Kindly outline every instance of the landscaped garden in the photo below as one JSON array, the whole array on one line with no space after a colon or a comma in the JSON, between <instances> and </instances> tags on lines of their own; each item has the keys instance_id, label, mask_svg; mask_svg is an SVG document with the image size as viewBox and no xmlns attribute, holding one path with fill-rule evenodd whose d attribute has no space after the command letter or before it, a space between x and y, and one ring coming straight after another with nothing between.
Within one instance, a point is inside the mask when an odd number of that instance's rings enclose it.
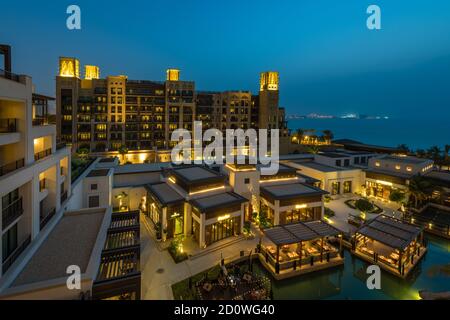
<instances>
[{"instance_id":1,"label":"landscaped garden","mask_svg":"<svg viewBox=\"0 0 450 320\"><path fill-rule=\"evenodd\" d=\"M345 203L350 208L358 210L365 213L376 214L382 213L383 209L374 203L365 198L362 198L358 199L354 199L346 200Z\"/></svg>"}]
</instances>

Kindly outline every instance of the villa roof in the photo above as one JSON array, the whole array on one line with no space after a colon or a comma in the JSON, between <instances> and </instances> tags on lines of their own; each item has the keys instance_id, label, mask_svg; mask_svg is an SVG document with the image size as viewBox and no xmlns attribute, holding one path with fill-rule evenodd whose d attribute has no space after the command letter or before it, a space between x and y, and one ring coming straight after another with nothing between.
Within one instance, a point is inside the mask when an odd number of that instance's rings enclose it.
<instances>
[{"instance_id":1,"label":"villa roof","mask_svg":"<svg viewBox=\"0 0 450 320\"><path fill-rule=\"evenodd\" d=\"M410 179L415 175L414 173L396 172L370 168L371 169L363 169L366 173L367 178L381 179L392 180L391 182L402 184L404 184L406 179ZM394 179L389 179L392 178Z\"/></svg>"},{"instance_id":2,"label":"villa roof","mask_svg":"<svg viewBox=\"0 0 450 320\"><path fill-rule=\"evenodd\" d=\"M87 177L100 177L107 176L109 173L109 169L96 169L91 171L90 171Z\"/></svg>"},{"instance_id":3,"label":"villa roof","mask_svg":"<svg viewBox=\"0 0 450 320\"><path fill-rule=\"evenodd\" d=\"M228 207L249 201L247 199L233 192L227 192L200 198L190 200L190 203L197 208L202 212L206 213L220 208Z\"/></svg>"},{"instance_id":4,"label":"villa roof","mask_svg":"<svg viewBox=\"0 0 450 320\"><path fill-rule=\"evenodd\" d=\"M262 196L268 197L272 199L279 200L292 199L301 197L306 196L314 196L321 195L329 193L318 188L308 185L301 183L293 183L291 184L287 184L264 186L260 186L260 192Z\"/></svg>"},{"instance_id":5,"label":"villa roof","mask_svg":"<svg viewBox=\"0 0 450 320\"><path fill-rule=\"evenodd\" d=\"M289 244L298 243L303 241L307 241L324 237L335 236L341 233L339 230L333 227L327 223L323 221L309 221L307 222L298 222L284 225L280 225L270 228L262 229L263 233L277 246Z\"/></svg>"},{"instance_id":6,"label":"villa roof","mask_svg":"<svg viewBox=\"0 0 450 320\"><path fill-rule=\"evenodd\" d=\"M150 184L146 185L145 188L146 190L156 197L159 202L164 206L170 205L171 204L175 204L184 201L184 197L181 195L167 183L165 182L161 182L163 183Z\"/></svg>"},{"instance_id":7,"label":"villa roof","mask_svg":"<svg viewBox=\"0 0 450 320\"><path fill-rule=\"evenodd\" d=\"M225 181L225 176L211 169L201 166L180 166L182 167L177 167L170 170L170 173L174 175L178 179L188 185L217 181Z\"/></svg>"},{"instance_id":8,"label":"villa roof","mask_svg":"<svg viewBox=\"0 0 450 320\"><path fill-rule=\"evenodd\" d=\"M303 162L297 163L302 166L303 166L322 172L335 172L339 171L352 170L356 168L348 167L335 167L329 166L315 162L311 161L309 162Z\"/></svg>"},{"instance_id":9,"label":"villa roof","mask_svg":"<svg viewBox=\"0 0 450 320\"><path fill-rule=\"evenodd\" d=\"M132 164L128 164L124 165L116 166L114 171L114 175L128 174L137 173L156 172L161 171L166 168L170 168L172 163L168 162L163 162L161 163L152 163Z\"/></svg>"},{"instance_id":10,"label":"villa roof","mask_svg":"<svg viewBox=\"0 0 450 320\"><path fill-rule=\"evenodd\" d=\"M361 226L356 232L386 245L392 248L403 250L419 235L422 229L413 225L385 215L381 215Z\"/></svg>"},{"instance_id":11,"label":"villa roof","mask_svg":"<svg viewBox=\"0 0 450 320\"><path fill-rule=\"evenodd\" d=\"M379 159L381 160L385 160L403 163L410 164L414 164L429 163L433 162L432 160L428 159L420 158L412 156L400 156L386 155L383 157Z\"/></svg>"}]
</instances>

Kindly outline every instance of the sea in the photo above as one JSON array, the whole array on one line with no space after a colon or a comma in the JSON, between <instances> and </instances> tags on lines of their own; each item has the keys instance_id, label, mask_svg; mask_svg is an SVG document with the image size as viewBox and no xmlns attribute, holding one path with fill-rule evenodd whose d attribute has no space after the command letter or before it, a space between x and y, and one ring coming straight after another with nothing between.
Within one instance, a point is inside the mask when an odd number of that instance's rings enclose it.
<instances>
[{"instance_id":1,"label":"sea","mask_svg":"<svg viewBox=\"0 0 450 320\"><path fill-rule=\"evenodd\" d=\"M334 135L334 139L350 139L369 144L392 147L396 147L401 144L406 144L411 150L422 149L427 149L433 146L438 146L443 150L445 145L450 143L450 120L447 116L442 118L424 119L400 119L396 118L380 119L344 119L340 118L324 119L288 119L288 126L293 132L299 128L304 129L315 129L317 135L322 135L321 130L331 130Z\"/></svg>"}]
</instances>

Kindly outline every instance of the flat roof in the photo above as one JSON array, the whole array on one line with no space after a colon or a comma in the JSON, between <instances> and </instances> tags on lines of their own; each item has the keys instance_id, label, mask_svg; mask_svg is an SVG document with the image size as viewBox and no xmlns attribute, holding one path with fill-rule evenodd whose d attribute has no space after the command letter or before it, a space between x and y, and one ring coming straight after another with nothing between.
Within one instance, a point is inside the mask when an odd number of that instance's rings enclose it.
<instances>
[{"instance_id":1,"label":"flat roof","mask_svg":"<svg viewBox=\"0 0 450 320\"><path fill-rule=\"evenodd\" d=\"M219 174L204 168L195 166L196 167L192 167L176 169L173 171L178 175L189 181L194 181L206 179L211 178L213 178L219 175Z\"/></svg>"},{"instance_id":2,"label":"flat roof","mask_svg":"<svg viewBox=\"0 0 450 320\"><path fill-rule=\"evenodd\" d=\"M116 159L116 157L110 157L106 158L103 158L98 161L101 163L107 163L114 162Z\"/></svg>"},{"instance_id":3,"label":"flat roof","mask_svg":"<svg viewBox=\"0 0 450 320\"><path fill-rule=\"evenodd\" d=\"M324 172L329 172L342 171L355 169L356 168L348 167L342 167L336 168L338 167L333 167L325 165L315 162L300 162L302 163L297 163L299 164L306 167L319 171Z\"/></svg>"},{"instance_id":4,"label":"flat roof","mask_svg":"<svg viewBox=\"0 0 450 320\"><path fill-rule=\"evenodd\" d=\"M431 178L429 179L437 180L441 182L450 183L450 172L436 171L432 171L425 174L424 173L424 177Z\"/></svg>"},{"instance_id":5,"label":"flat roof","mask_svg":"<svg viewBox=\"0 0 450 320\"><path fill-rule=\"evenodd\" d=\"M276 246L297 243L303 241L307 241L324 237L335 236L342 232L323 221L319 220L318 221L298 222L262 229L262 231Z\"/></svg>"},{"instance_id":6,"label":"flat roof","mask_svg":"<svg viewBox=\"0 0 450 320\"><path fill-rule=\"evenodd\" d=\"M85 210L65 213L57 224L26 265L14 281L11 286L12 287L55 279L67 276L66 269L69 265L78 265L83 273L86 271L104 219L107 210L103 208L96 210Z\"/></svg>"},{"instance_id":7,"label":"flat roof","mask_svg":"<svg viewBox=\"0 0 450 320\"><path fill-rule=\"evenodd\" d=\"M163 183L149 184L145 186L146 190L155 196L162 205L166 205L173 204L184 201L184 197L181 195L167 183L165 182L161 182Z\"/></svg>"},{"instance_id":8,"label":"flat roof","mask_svg":"<svg viewBox=\"0 0 450 320\"><path fill-rule=\"evenodd\" d=\"M167 162L162 162L158 163L151 163L135 164L131 164L116 166L114 171L114 175L128 174L137 173L156 172L161 171L164 169L169 168L171 167L171 163Z\"/></svg>"},{"instance_id":9,"label":"flat roof","mask_svg":"<svg viewBox=\"0 0 450 320\"><path fill-rule=\"evenodd\" d=\"M87 177L100 177L107 176L109 172L109 169L96 169L91 171L90 171Z\"/></svg>"},{"instance_id":10,"label":"flat roof","mask_svg":"<svg viewBox=\"0 0 450 320\"><path fill-rule=\"evenodd\" d=\"M432 160L428 159L421 158L410 156L399 156L387 155L378 159L383 160L385 160L409 164L419 164L423 163L432 162Z\"/></svg>"},{"instance_id":11,"label":"flat roof","mask_svg":"<svg viewBox=\"0 0 450 320\"><path fill-rule=\"evenodd\" d=\"M326 157L331 158L349 158L350 156L349 154L334 152L324 152L322 153L318 153L317 155Z\"/></svg>"},{"instance_id":12,"label":"flat roof","mask_svg":"<svg viewBox=\"0 0 450 320\"><path fill-rule=\"evenodd\" d=\"M286 184L265 186L261 186L260 189L262 195L268 195L275 199L287 199L299 197L304 196L309 196L327 194L328 192L318 188L308 185L301 183L293 183L291 184Z\"/></svg>"},{"instance_id":13,"label":"flat roof","mask_svg":"<svg viewBox=\"0 0 450 320\"><path fill-rule=\"evenodd\" d=\"M383 170L371 168L369 169L362 169L366 172L377 174L379 174L394 177L405 179L409 179L413 177L416 174L412 173L398 172Z\"/></svg>"},{"instance_id":14,"label":"flat roof","mask_svg":"<svg viewBox=\"0 0 450 320\"><path fill-rule=\"evenodd\" d=\"M403 250L419 235L422 229L416 226L400 220L384 215L379 215L379 216L371 220L358 229L356 232L386 245L390 247Z\"/></svg>"},{"instance_id":15,"label":"flat roof","mask_svg":"<svg viewBox=\"0 0 450 320\"><path fill-rule=\"evenodd\" d=\"M191 204L199 209L203 212L211 211L212 210L239 204L249 201L247 199L233 192L227 192L200 198L190 200Z\"/></svg>"}]
</instances>

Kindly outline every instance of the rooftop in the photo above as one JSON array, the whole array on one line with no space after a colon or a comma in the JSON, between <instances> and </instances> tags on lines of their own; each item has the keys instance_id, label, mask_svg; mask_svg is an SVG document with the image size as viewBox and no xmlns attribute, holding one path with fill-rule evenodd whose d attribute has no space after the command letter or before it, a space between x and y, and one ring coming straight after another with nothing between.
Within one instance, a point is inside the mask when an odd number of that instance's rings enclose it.
<instances>
[{"instance_id":1,"label":"rooftop","mask_svg":"<svg viewBox=\"0 0 450 320\"><path fill-rule=\"evenodd\" d=\"M225 180L225 176L211 169L201 166L182 166L171 169L169 174L174 175L177 181L179 180L187 185L199 184L213 182L220 182Z\"/></svg>"},{"instance_id":2,"label":"rooftop","mask_svg":"<svg viewBox=\"0 0 450 320\"><path fill-rule=\"evenodd\" d=\"M109 169L95 169L88 173L87 177L100 177L107 176L109 172Z\"/></svg>"},{"instance_id":3,"label":"rooftop","mask_svg":"<svg viewBox=\"0 0 450 320\"><path fill-rule=\"evenodd\" d=\"M317 155L326 157L331 158L344 158L349 157L349 155L344 153L330 152L325 152L321 153L318 153Z\"/></svg>"},{"instance_id":4,"label":"rooftop","mask_svg":"<svg viewBox=\"0 0 450 320\"><path fill-rule=\"evenodd\" d=\"M66 269L69 265L78 265L84 274L86 271L104 219L107 211L104 209L99 209L93 210L85 210L65 213L64 215L17 277L13 282L12 287L60 278L67 276Z\"/></svg>"},{"instance_id":5,"label":"rooftop","mask_svg":"<svg viewBox=\"0 0 450 320\"><path fill-rule=\"evenodd\" d=\"M335 228L323 221L311 221L307 222L298 222L284 225L280 225L266 229L262 229L263 233L277 246L282 245L297 243L304 241L307 241L324 237L335 236L341 233L338 229Z\"/></svg>"},{"instance_id":6,"label":"rooftop","mask_svg":"<svg viewBox=\"0 0 450 320\"><path fill-rule=\"evenodd\" d=\"M397 156L387 155L379 159L384 160L396 162L408 164L418 164L431 162L433 160L421 158L410 156Z\"/></svg>"},{"instance_id":7,"label":"rooftop","mask_svg":"<svg viewBox=\"0 0 450 320\"><path fill-rule=\"evenodd\" d=\"M422 229L413 225L385 215L380 215L367 223L357 230L357 233L361 234L386 245L392 248L403 250L405 248L419 235Z\"/></svg>"},{"instance_id":8,"label":"rooftop","mask_svg":"<svg viewBox=\"0 0 450 320\"><path fill-rule=\"evenodd\" d=\"M295 198L303 196L311 196L318 195L327 194L327 192L318 188L313 187L305 184L299 183L294 183L292 184L288 184L265 186L261 186L260 188L262 196L267 195L275 199L286 199Z\"/></svg>"},{"instance_id":9,"label":"rooftop","mask_svg":"<svg viewBox=\"0 0 450 320\"><path fill-rule=\"evenodd\" d=\"M298 162L298 164L318 171L325 172L332 172L339 171L352 170L356 168L348 167L333 167L317 163L318 162L314 162L310 161L312 162Z\"/></svg>"},{"instance_id":10,"label":"rooftop","mask_svg":"<svg viewBox=\"0 0 450 320\"><path fill-rule=\"evenodd\" d=\"M171 163L167 162L162 162L158 163L149 163L135 164L131 164L116 166L114 172L115 175L126 174L139 173L154 172L161 171L164 169L169 168L171 167Z\"/></svg>"},{"instance_id":11,"label":"rooftop","mask_svg":"<svg viewBox=\"0 0 450 320\"><path fill-rule=\"evenodd\" d=\"M220 208L234 205L243 203L249 201L241 196L233 192L228 192L205 197L196 199L190 201L193 206L197 207L200 211L205 212Z\"/></svg>"},{"instance_id":12,"label":"rooftop","mask_svg":"<svg viewBox=\"0 0 450 320\"><path fill-rule=\"evenodd\" d=\"M184 201L184 197L182 196L176 191L168 184L164 182L162 183L150 184L145 186L146 190L148 191L156 197L161 204L166 205L177 203L183 201Z\"/></svg>"}]
</instances>

